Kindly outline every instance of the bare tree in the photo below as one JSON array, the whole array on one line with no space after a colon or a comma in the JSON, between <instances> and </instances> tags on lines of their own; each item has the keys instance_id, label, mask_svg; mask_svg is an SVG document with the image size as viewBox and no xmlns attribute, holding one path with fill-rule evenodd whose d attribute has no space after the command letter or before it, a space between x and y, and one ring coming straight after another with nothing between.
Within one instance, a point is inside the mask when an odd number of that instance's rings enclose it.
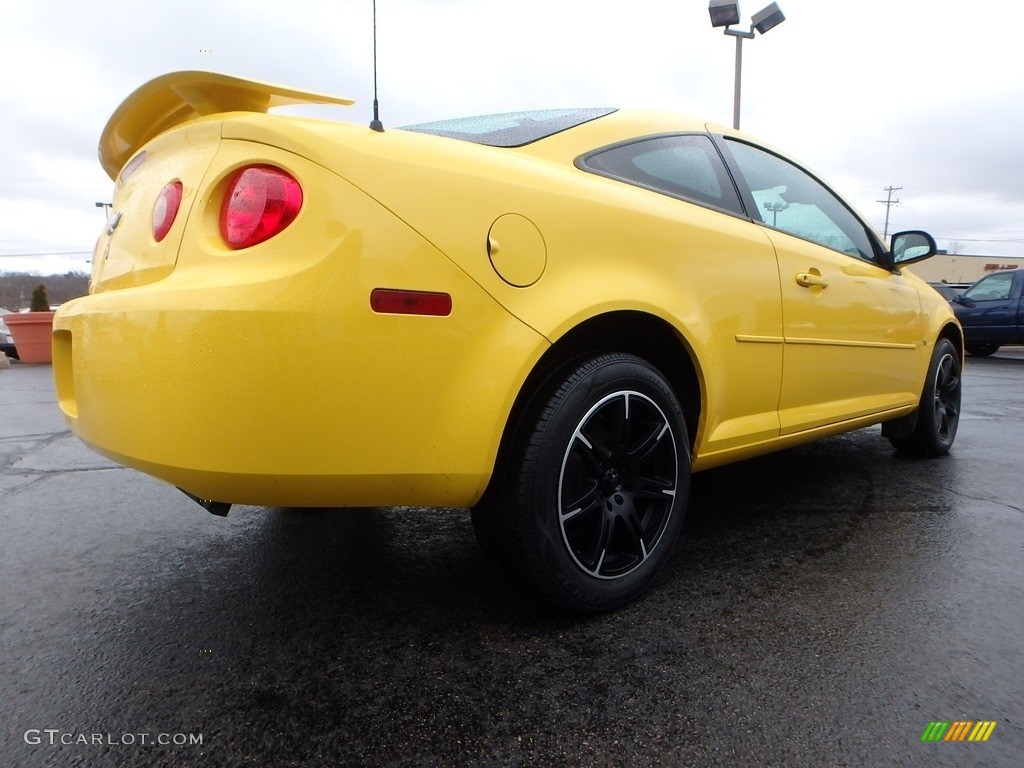
<instances>
[{"instance_id":1,"label":"bare tree","mask_svg":"<svg viewBox=\"0 0 1024 768\"><path fill-rule=\"evenodd\" d=\"M37 285L44 284L51 305L57 305L87 294L89 279L87 275L76 272L69 272L63 275L53 275L42 277L28 273L4 272L0 274L0 307L13 311L18 311L28 307L33 291Z\"/></svg>"}]
</instances>

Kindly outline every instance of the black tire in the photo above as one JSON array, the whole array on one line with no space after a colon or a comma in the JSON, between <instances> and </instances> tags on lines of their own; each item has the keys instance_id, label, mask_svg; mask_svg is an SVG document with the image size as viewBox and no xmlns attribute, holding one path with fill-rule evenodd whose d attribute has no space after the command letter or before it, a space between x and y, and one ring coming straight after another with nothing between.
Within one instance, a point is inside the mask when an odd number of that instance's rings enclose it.
<instances>
[{"instance_id":1,"label":"black tire","mask_svg":"<svg viewBox=\"0 0 1024 768\"><path fill-rule=\"evenodd\" d=\"M690 445L679 401L662 375L642 359L627 354L609 354L573 363L560 373L526 419L510 458L505 494L497 509L507 536L509 558L531 588L551 604L582 613L598 613L622 606L644 591L667 561L681 529L690 483Z\"/></svg>"},{"instance_id":2,"label":"black tire","mask_svg":"<svg viewBox=\"0 0 1024 768\"><path fill-rule=\"evenodd\" d=\"M914 431L906 438L890 438L890 442L899 451L925 456L934 456L948 453L955 439L960 415L962 377L960 356L955 345L946 338L938 340L934 348L918 410Z\"/></svg>"},{"instance_id":3,"label":"black tire","mask_svg":"<svg viewBox=\"0 0 1024 768\"><path fill-rule=\"evenodd\" d=\"M979 357L986 357L992 355L1000 348L999 344L988 342L969 345L966 346L966 351L968 355Z\"/></svg>"}]
</instances>

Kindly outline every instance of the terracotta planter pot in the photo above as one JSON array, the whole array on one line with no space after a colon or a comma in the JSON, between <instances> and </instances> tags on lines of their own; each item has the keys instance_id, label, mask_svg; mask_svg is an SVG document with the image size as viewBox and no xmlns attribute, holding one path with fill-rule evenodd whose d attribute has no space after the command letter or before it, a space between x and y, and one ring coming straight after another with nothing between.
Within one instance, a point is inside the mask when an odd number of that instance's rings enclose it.
<instances>
[{"instance_id":1,"label":"terracotta planter pot","mask_svg":"<svg viewBox=\"0 0 1024 768\"><path fill-rule=\"evenodd\" d=\"M15 313L3 315L3 320L10 330L20 361L24 363L52 363L52 326L54 311L41 312Z\"/></svg>"}]
</instances>

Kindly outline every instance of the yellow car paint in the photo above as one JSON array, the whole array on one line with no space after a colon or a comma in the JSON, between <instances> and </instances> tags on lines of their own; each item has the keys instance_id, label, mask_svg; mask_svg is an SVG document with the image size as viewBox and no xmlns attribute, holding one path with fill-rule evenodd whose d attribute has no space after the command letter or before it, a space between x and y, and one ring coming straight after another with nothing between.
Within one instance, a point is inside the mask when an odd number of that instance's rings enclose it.
<instances>
[{"instance_id":1,"label":"yellow car paint","mask_svg":"<svg viewBox=\"0 0 1024 768\"><path fill-rule=\"evenodd\" d=\"M492 386L492 366L499 361L523 380L548 343L507 313L446 258L381 207L323 168L272 147L219 141L212 172L197 180L180 166L192 211L157 245L145 226L114 230L109 259L95 263L93 295L62 306L55 337L58 399L76 434L103 454L176 484L197 496L246 503L286 505L411 503L467 506L479 497L489 477L502 429L492 414L511 409L513 393ZM251 161L273 163L295 174L307 192L300 218L274 239L274 247L230 251L219 238L217 219L225 179L234 168ZM443 291L455 296L453 315L446 318L379 315L369 309L369 292L380 286ZM171 263L174 271L154 282L127 281L124 266L135 252L138 262ZM198 157L207 154L192 147L200 132L185 127L157 139L156 145L179 141ZM142 169L125 186L147 183ZM166 147L154 147L151 162L157 163ZM121 188L113 207L122 210Z\"/></svg>"},{"instance_id":2,"label":"yellow car paint","mask_svg":"<svg viewBox=\"0 0 1024 768\"><path fill-rule=\"evenodd\" d=\"M279 506L474 505L486 489L525 386L547 351L588 321L617 312L645 314L673 330L677 356L695 371L700 416L692 437L694 471L904 415L917 407L935 338L957 330L949 306L912 275L861 262L742 217L690 203L572 167L582 153L638 136L709 130L701 122L647 113L617 112L520 148L500 149L397 129L379 133L361 126L263 114L278 103L345 103L349 100L204 73L175 73L141 87L116 111L101 140L101 163L117 182L111 220L96 246L91 295L62 306L54 322L54 368L59 404L74 432L100 452L205 499ZM241 251L230 250L220 235L219 216L229 175L250 164L270 164L293 174L304 190L297 220L272 239ZM447 317L377 314L370 307L369 294L378 287L450 294L454 311ZM182 208L166 239L156 244L150 229L155 196L172 179L183 182ZM130 175L119 173L134 157L141 159Z\"/></svg>"}]
</instances>

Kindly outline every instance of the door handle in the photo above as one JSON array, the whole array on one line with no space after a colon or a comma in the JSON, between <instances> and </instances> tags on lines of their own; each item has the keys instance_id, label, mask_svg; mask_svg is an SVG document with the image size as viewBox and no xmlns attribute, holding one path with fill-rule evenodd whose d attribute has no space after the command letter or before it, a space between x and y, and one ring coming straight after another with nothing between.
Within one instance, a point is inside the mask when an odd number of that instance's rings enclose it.
<instances>
[{"instance_id":1,"label":"door handle","mask_svg":"<svg viewBox=\"0 0 1024 768\"><path fill-rule=\"evenodd\" d=\"M827 280L819 274L809 273L798 273L795 278L798 285L809 288L814 287L826 288L829 284L828 280Z\"/></svg>"}]
</instances>

